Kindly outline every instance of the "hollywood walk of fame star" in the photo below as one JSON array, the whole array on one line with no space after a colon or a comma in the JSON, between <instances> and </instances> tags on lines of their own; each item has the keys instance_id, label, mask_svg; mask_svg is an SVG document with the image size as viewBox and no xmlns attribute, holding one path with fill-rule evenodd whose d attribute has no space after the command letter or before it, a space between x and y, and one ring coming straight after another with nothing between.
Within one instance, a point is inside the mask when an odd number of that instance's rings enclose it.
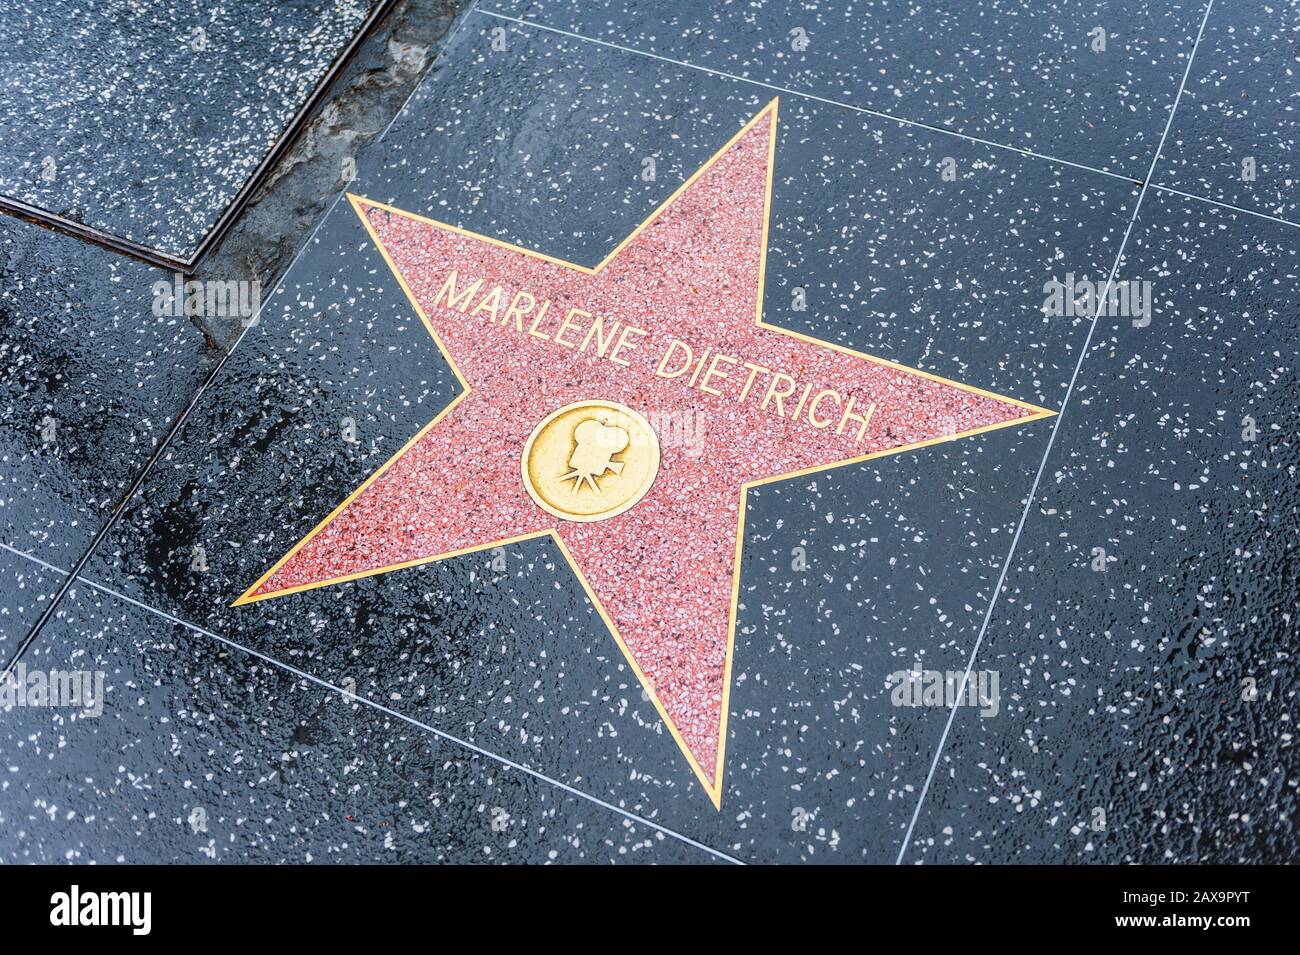
<instances>
[{"instance_id":1,"label":"hollywood walk of fame star","mask_svg":"<svg viewBox=\"0 0 1300 955\"><path fill-rule=\"evenodd\" d=\"M746 494L749 487L1046 417L1049 411L763 323L761 313L777 123L775 99L594 268L577 265L355 196L349 200L463 387L452 402L235 602L249 603L551 534L617 642L715 806L720 808Z\"/></svg>"}]
</instances>

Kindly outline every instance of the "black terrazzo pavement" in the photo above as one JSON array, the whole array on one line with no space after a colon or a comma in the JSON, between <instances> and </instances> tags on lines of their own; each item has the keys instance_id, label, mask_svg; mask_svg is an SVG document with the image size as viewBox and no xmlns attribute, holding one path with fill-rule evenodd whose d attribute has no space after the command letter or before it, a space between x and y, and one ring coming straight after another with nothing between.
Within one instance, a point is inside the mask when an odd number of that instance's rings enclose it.
<instances>
[{"instance_id":1,"label":"black terrazzo pavement","mask_svg":"<svg viewBox=\"0 0 1300 955\"><path fill-rule=\"evenodd\" d=\"M723 809L710 805L555 545L545 539L232 609L230 602L454 396L454 378L346 203L335 206L102 542L23 660L30 667L103 669L110 689L102 718L20 706L0 716L0 856L7 861L380 861L1282 862L1294 859L1297 771L1292 735L1296 585L1296 226L1174 195L1161 184L1285 218L1288 205L1223 186L1213 136L1247 142L1237 123L1207 132L1204 77L1248 35L1286 73L1285 15L1235 9L1211 16L1153 180L1136 207L1203 16L1198 4L915 7L840 4L808 11L809 50L786 53L795 16L776 6L499 3L469 14L389 133L362 156L352 192L576 261L596 262L775 94L768 88L493 16L495 12L892 114L908 123L782 92L765 304L767 321L1056 409L1062 416L754 490L747 516ZM41 505L37 437L13 425L0 481L10 481L11 543L62 569L106 519L98 507L127 477L83 481ZM1137 209L1116 277L1153 283L1152 323L1101 316L1084 355L1091 317L1044 314L1046 281L1108 274ZM897 706L888 681L912 666L959 673L972 666L1000 678L996 713L940 706ZM8 550L0 554L5 626L20 634L62 582L60 575ZM210 367L181 324L128 336L133 397L162 390L145 355L175 353L178 377ZM56 356L8 398L23 423L56 407L37 386L66 367ZM1251 135L1286 137L1286 100L1258 94ZM1109 174L960 138L919 122L1109 170ZM68 300L38 272L19 303ZM127 419L168 411L108 392ZM114 461L106 429L87 426L95 453ZM1087 31L1106 25L1109 50L1091 53ZM57 271L91 268L81 246ZM1041 482L1023 525L1020 516L1046 453ZM792 288L808 290L808 311L791 309ZM33 335L14 332L10 349L32 351ZM983 625L1014 539L1005 585ZM87 525L54 533L64 512ZM342 419L355 421L358 443L343 441ZM120 267L119 291L143 279Z\"/></svg>"},{"instance_id":2,"label":"black terrazzo pavement","mask_svg":"<svg viewBox=\"0 0 1300 955\"><path fill-rule=\"evenodd\" d=\"M0 21L0 195L183 261L189 259L377 7L381 0L223 0L219 3L180 4L170 0L20 0L5 4Z\"/></svg>"}]
</instances>

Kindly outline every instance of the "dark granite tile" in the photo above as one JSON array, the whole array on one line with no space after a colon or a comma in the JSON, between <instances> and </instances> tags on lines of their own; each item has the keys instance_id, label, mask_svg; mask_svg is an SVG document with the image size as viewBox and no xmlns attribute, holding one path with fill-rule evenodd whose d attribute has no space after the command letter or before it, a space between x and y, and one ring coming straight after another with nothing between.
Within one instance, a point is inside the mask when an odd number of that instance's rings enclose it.
<instances>
[{"instance_id":1,"label":"dark granite tile","mask_svg":"<svg viewBox=\"0 0 1300 955\"><path fill-rule=\"evenodd\" d=\"M0 358L6 370L0 382L0 541L65 569L77 562L219 358L188 316L154 315L154 283L175 281L172 275L66 237L7 219L0 220Z\"/></svg>"},{"instance_id":2,"label":"dark granite tile","mask_svg":"<svg viewBox=\"0 0 1300 955\"><path fill-rule=\"evenodd\" d=\"M1122 266L1123 276L1151 280L1158 301L1149 327L1102 318L976 666L1000 671L1005 705L995 720L959 713L920 816L907 861L1219 863L1291 861L1297 852L1297 760L1293 737L1297 679L1295 653L1300 511L1296 497L1300 330L1295 321L1300 263L1293 229L1176 196L1149 193Z\"/></svg>"},{"instance_id":3,"label":"dark granite tile","mask_svg":"<svg viewBox=\"0 0 1300 955\"><path fill-rule=\"evenodd\" d=\"M1155 3L1148 0L1017 0L1001 3L836 2L802 6L762 0L727 0L711 4L673 0L491 0L483 8L753 80L840 101L1000 143L1139 178L1145 176L1181 80L1206 5L1190 0Z\"/></svg>"},{"instance_id":4,"label":"dark granite tile","mask_svg":"<svg viewBox=\"0 0 1300 955\"><path fill-rule=\"evenodd\" d=\"M1295 117L1296 79L1300 66L1300 10L1294 3L1218 2L1212 11L1157 171L1156 182L1193 194L1212 198L1258 212L1292 220L1300 219L1296 186L1300 171L1295 155L1300 142L1300 120Z\"/></svg>"},{"instance_id":5,"label":"dark granite tile","mask_svg":"<svg viewBox=\"0 0 1300 955\"><path fill-rule=\"evenodd\" d=\"M1030 479L1045 446L1050 420L967 439L752 491L747 524L728 754L731 776L723 816L733 815L736 832L722 826L718 838L758 859L886 863L895 859L947 712L940 707L901 705L894 690L907 670L957 672L965 666Z\"/></svg>"},{"instance_id":6,"label":"dark granite tile","mask_svg":"<svg viewBox=\"0 0 1300 955\"><path fill-rule=\"evenodd\" d=\"M144 863L708 862L717 859L695 847L448 742L420 728L79 583L75 586L22 666L25 687L38 687L41 673L83 674L84 696L62 697L60 706L36 705L37 696L26 696L0 716L0 856L5 862Z\"/></svg>"},{"instance_id":7,"label":"dark granite tile","mask_svg":"<svg viewBox=\"0 0 1300 955\"><path fill-rule=\"evenodd\" d=\"M167 0L105 0L89 4L64 0L6 3L0 23L6 41L0 47L0 194L180 260L188 260L382 0L225 0L217 4L178 5Z\"/></svg>"}]
</instances>

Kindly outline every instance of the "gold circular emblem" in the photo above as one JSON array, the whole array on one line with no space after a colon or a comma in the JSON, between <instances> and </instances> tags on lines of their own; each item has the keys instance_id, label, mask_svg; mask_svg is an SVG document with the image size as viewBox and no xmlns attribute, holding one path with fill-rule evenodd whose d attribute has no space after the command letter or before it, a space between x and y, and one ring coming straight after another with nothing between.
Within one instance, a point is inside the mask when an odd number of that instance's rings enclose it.
<instances>
[{"instance_id":1,"label":"gold circular emblem","mask_svg":"<svg viewBox=\"0 0 1300 955\"><path fill-rule=\"evenodd\" d=\"M570 521L591 522L610 518L631 508L647 494L660 466L660 446L655 432L643 415L617 402L595 399L572 403L549 414L533 430L524 447L521 463L523 482L532 499L551 515Z\"/></svg>"}]
</instances>

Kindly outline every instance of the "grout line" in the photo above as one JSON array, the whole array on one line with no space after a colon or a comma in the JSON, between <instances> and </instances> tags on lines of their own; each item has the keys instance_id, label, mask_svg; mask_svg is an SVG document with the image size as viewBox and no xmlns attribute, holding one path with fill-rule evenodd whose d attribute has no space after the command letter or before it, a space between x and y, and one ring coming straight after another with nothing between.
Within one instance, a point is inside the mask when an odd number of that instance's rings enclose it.
<instances>
[{"instance_id":1,"label":"grout line","mask_svg":"<svg viewBox=\"0 0 1300 955\"><path fill-rule=\"evenodd\" d=\"M1181 196L1185 198L1196 200L1238 212L1254 216L1288 226L1300 228L1300 223L1225 202L1186 192L1174 188L1152 183L1151 188Z\"/></svg>"},{"instance_id":2,"label":"grout line","mask_svg":"<svg viewBox=\"0 0 1300 955\"><path fill-rule=\"evenodd\" d=\"M906 119L881 111L749 78L653 53L585 36L531 20L527 20L488 10L478 10L480 14L553 33L611 49L644 57L680 67L756 86L779 93L790 95L872 116L893 122L955 137L971 142L1075 168L1137 185L1142 181L1130 176L962 133L937 125Z\"/></svg>"},{"instance_id":3,"label":"grout line","mask_svg":"<svg viewBox=\"0 0 1300 955\"><path fill-rule=\"evenodd\" d=\"M126 493L118 502L104 525L91 541L88 548L68 573L68 577L26 636L0 670L0 679L6 678L45 625L65 592L89 560L96 548L116 524L207 389L211 386L251 329L259 324L262 312L283 290L284 282L355 181L355 177L341 188L279 277L271 294L258 307L255 313L173 423ZM374 143L381 142L432 72L436 57ZM439 47L439 54L447 48L476 8L479 0L474 0L460 20L449 31Z\"/></svg>"},{"instance_id":4,"label":"grout line","mask_svg":"<svg viewBox=\"0 0 1300 955\"><path fill-rule=\"evenodd\" d=\"M68 572L32 554L25 552L3 542L0 542L0 549L8 552L13 555L20 557L37 564L47 570L58 574L65 577L68 577Z\"/></svg>"},{"instance_id":5,"label":"grout line","mask_svg":"<svg viewBox=\"0 0 1300 955\"><path fill-rule=\"evenodd\" d=\"M359 695L352 693L298 668L133 598L84 576L74 579L65 571L37 557L0 542L0 549L35 563L48 570L68 577L68 585L74 585L78 581L116 599L152 614L172 624L185 628L310 682L406 723L480 756L549 784L559 789L703 851L723 861L743 866L742 861L690 837L624 809L529 767Z\"/></svg>"},{"instance_id":6,"label":"grout line","mask_svg":"<svg viewBox=\"0 0 1300 955\"><path fill-rule=\"evenodd\" d=\"M1106 290L1100 298L1059 411L1008 551L965 670L962 681L954 699L958 702L964 694L1019 540L1037 493L1040 482L1071 396L1087 354L1105 302L1122 260L1129 239L1170 129L1215 0L1208 0L1194 44L1188 58L1183 78L1170 110L1166 125L1154 155L1107 281ZM958 708L956 701L951 708L931 765L901 846L895 864L902 864L924 801L931 785Z\"/></svg>"}]
</instances>

